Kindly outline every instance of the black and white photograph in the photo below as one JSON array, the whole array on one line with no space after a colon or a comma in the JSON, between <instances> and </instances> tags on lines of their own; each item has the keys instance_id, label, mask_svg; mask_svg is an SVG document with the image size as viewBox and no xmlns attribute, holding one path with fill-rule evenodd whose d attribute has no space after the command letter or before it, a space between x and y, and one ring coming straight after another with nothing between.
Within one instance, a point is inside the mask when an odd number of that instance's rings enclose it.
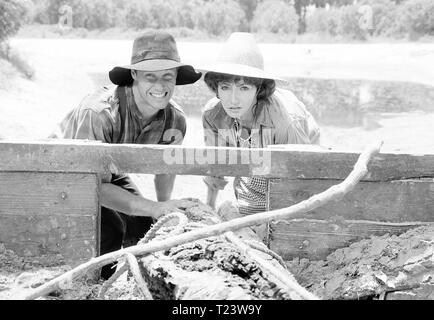
<instances>
[{"instance_id":1,"label":"black and white photograph","mask_svg":"<svg viewBox=\"0 0 434 320\"><path fill-rule=\"evenodd\" d=\"M295 300L434 300L434 0L0 0L0 237L0 300L165 300L171 304L158 307L164 319L268 318L274 306L265 302ZM284 313L292 306L286 303Z\"/></svg>"}]
</instances>

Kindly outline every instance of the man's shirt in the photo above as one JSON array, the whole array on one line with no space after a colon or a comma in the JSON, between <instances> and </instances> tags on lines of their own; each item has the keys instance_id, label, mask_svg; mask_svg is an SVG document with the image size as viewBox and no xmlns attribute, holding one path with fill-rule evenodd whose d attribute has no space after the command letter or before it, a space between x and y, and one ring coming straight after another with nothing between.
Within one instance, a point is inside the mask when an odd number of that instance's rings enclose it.
<instances>
[{"instance_id":1,"label":"man's shirt","mask_svg":"<svg viewBox=\"0 0 434 320\"><path fill-rule=\"evenodd\" d=\"M170 101L166 108L159 111L150 119L144 119L134 100L133 92L130 86L110 88L105 87L85 97L78 107L69 112L49 138L70 139L84 139L101 141L105 143L152 144L182 144L186 131L186 122L184 112L174 101ZM127 185L132 183L124 176L112 175L111 179L103 177L103 182L110 182L128 189Z\"/></svg>"},{"instance_id":2,"label":"man's shirt","mask_svg":"<svg viewBox=\"0 0 434 320\"><path fill-rule=\"evenodd\" d=\"M181 109L175 102L171 100L166 108L162 109L150 119L144 119L137 106L134 100L132 89L131 87L117 87L110 89L105 87L84 98L78 107L69 112L59 125L57 129L49 138L78 139L98 140L107 143L159 144L181 144L185 135L186 129L185 115Z\"/></svg>"}]
</instances>

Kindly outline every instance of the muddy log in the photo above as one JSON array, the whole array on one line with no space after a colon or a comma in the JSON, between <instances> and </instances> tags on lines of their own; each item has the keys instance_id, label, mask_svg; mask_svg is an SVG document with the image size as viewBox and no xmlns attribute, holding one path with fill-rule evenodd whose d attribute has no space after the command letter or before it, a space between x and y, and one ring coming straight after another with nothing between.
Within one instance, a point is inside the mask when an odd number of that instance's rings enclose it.
<instances>
[{"instance_id":1,"label":"muddy log","mask_svg":"<svg viewBox=\"0 0 434 320\"><path fill-rule=\"evenodd\" d=\"M160 251L139 259L141 272L146 281L153 299L219 299L223 300L246 299L312 299L317 298L298 285L290 272L286 269L285 264L281 258L269 250L262 242L259 236L250 228L239 229L236 233L230 232L217 236L198 240L174 247L164 251ZM154 239L160 240L172 235L186 232L197 228L222 222L226 219L204 204L197 202L194 206L186 208L185 215L188 220L180 227L176 220L172 221L172 226L163 226L157 231Z\"/></svg>"}]
</instances>

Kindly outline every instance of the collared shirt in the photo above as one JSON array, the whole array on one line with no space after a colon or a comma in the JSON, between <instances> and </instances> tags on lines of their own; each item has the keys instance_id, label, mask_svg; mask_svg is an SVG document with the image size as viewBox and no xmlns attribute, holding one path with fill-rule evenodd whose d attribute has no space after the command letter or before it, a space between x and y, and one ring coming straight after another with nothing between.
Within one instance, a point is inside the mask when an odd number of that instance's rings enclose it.
<instances>
[{"instance_id":1,"label":"collared shirt","mask_svg":"<svg viewBox=\"0 0 434 320\"><path fill-rule=\"evenodd\" d=\"M280 144L319 144L320 133L319 128L313 117L307 110L302 102L297 99L293 93L287 90L276 88L275 92L268 100L257 106L256 117L251 129L250 148L264 148L269 145ZM206 105L202 118L205 140L205 144L209 146L220 146L235 147L240 146L234 121L225 111L219 99L213 98ZM246 214L265 211L265 204L267 185L266 179L256 177L250 178L237 177L234 181L234 189L240 212ZM207 185L222 190L228 182L223 177L205 177L204 180Z\"/></svg>"},{"instance_id":2,"label":"collared shirt","mask_svg":"<svg viewBox=\"0 0 434 320\"><path fill-rule=\"evenodd\" d=\"M175 102L171 100L166 108L162 109L154 115L152 119L144 119L135 102L131 87L118 87L110 88L104 87L96 92L85 97L77 108L71 110L61 122L56 130L49 138L78 139L98 140L107 143L157 144L181 144L183 140L186 130L186 125L185 116L182 110ZM124 112L122 113L120 107L120 95L124 93L125 101ZM172 136L164 133L170 129L177 129L175 130L170 130L170 133L179 133Z\"/></svg>"},{"instance_id":3,"label":"collared shirt","mask_svg":"<svg viewBox=\"0 0 434 320\"><path fill-rule=\"evenodd\" d=\"M181 144L184 138L186 130L185 116L182 110L172 99L167 106L155 114L152 119L144 119L135 102L131 86L122 87L118 86L110 88L105 87L85 97L77 108L71 110L61 122L53 133L48 137L53 138L98 140L107 143L155 144ZM111 183L125 177L112 175Z\"/></svg>"}]
</instances>

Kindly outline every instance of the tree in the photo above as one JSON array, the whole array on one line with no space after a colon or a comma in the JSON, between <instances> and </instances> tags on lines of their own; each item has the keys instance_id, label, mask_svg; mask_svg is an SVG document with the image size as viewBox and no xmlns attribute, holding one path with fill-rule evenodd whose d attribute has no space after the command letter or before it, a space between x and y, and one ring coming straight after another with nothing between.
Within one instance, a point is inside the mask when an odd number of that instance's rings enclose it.
<instances>
[{"instance_id":1,"label":"tree","mask_svg":"<svg viewBox=\"0 0 434 320\"><path fill-rule=\"evenodd\" d=\"M306 30L306 7L311 4L311 0L292 0L294 1L289 1L294 3L294 7L297 14L299 18L298 23L298 33L304 33Z\"/></svg>"},{"instance_id":2,"label":"tree","mask_svg":"<svg viewBox=\"0 0 434 320\"><path fill-rule=\"evenodd\" d=\"M242 10L244 11L245 15L245 24L241 28L245 31L251 31L250 29L251 22L253 19L254 13L257 7L260 0L237 0Z\"/></svg>"},{"instance_id":3,"label":"tree","mask_svg":"<svg viewBox=\"0 0 434 320\"><path fill-rule=\"evenodd\" d=\"M13 0L0 0L0 43L16 33L19 29L26 18L27 11L27 7L23 1Z\"/></svg>"},{"instance_id":4,"label":"tree","mask_svg":"<svg viewBox=\"0 0 434 320\"><path fill-rule=\"evenodd\" d=\"M265 32L291 34L297 32L298 24L298 17L293 7L282 1L276 0L269 0L259 4L254 14L254 17L252 23L252 28L256 31L260 31Z\"/></svg>"},{"instance_id":5,"label":"tree","mask_svg":"<svg viewBox=\"0 0 434 320\"><path fill-rule=\"evenodd\" d=\"M239 31L241 26L245 23L245 16L244 12L236 1L231 0L218 1L214 0L212 1L207 1L203 7L204 8L199 8L198 13L199 18L198 23L198 28L205 30L212 35L222 35L229 32Z\"/></svg>"},{"instance_id":6,"label":"tree","mask_svg":"<svg viewBox=\"0 0 434 320\"><path fill-rule=\"evenodd\" d=\"M399 23L404 30L404 31L408 33L412 39L416 39L420 36L424 34L434 35L434 4L432 0L410 0L405 2L400 6L399 11L399 17L398 19Z\"/></svg>"}]
</instances>

